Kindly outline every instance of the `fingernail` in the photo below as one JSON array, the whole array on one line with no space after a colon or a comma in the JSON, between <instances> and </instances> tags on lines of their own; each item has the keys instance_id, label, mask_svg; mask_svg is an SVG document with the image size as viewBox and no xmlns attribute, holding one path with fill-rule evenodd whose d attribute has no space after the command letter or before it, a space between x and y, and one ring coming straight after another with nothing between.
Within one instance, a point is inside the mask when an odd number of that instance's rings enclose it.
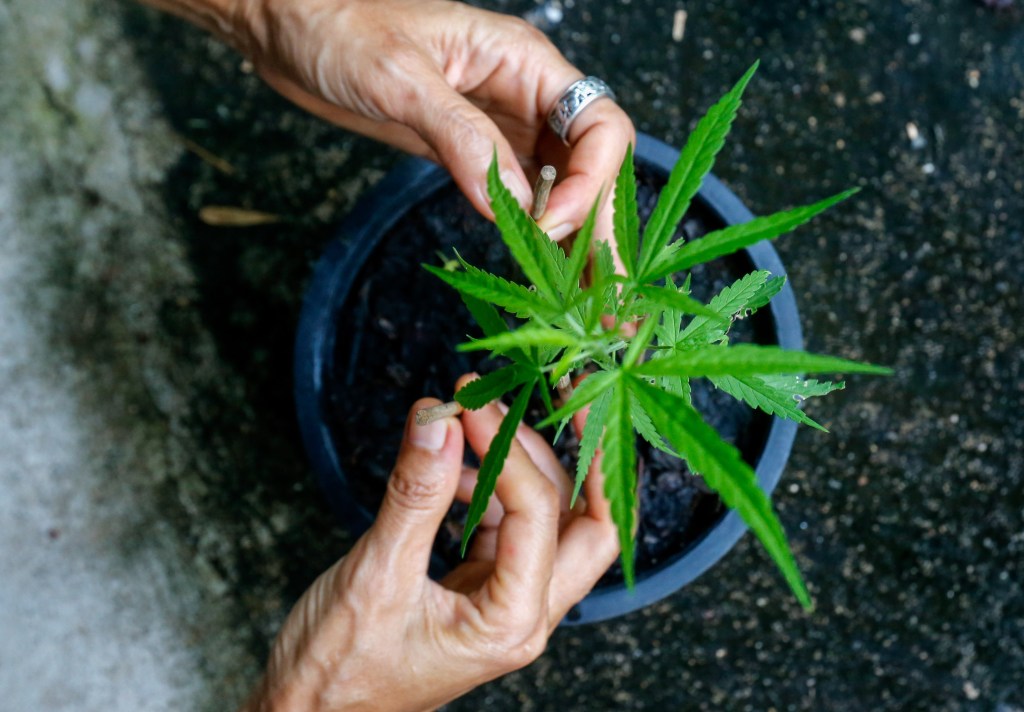
<instances>
[{"instance_id":1,"label":"fingernail","mask_svg":"<svg viewBox=\"0 0 1024 712\"><path fill-rule=\"evenodd\" d=\"M519 203L524 209L528 209L532 198L532 191L521 176L516 172L509 170L503 170L500 174L501 180L516 198Z\"/></svg>"},{"instance_id":2,"label":"fingernail","mask_svg":"<svg viewBox=\"0 0 1024 712\"><path fill-rule=\"evenodd\" d=\"M572 223L562 223L551 229L546 232L551 240L558 242L564 239L574 232L575 229Z\"/></svg>"},{"instance_id":3,"label":"fingernail","mask_svg":"<svg viewBox=\"0 0 1024 712\"><path fill-rule=\"evenodd\" d=\"M448 429L448 418L444 418L424 425L417 425L414 421L411 425L409 433L409 440L417 448L434 452L440 451L446 442Z\"/></svg>"}]
</instances>

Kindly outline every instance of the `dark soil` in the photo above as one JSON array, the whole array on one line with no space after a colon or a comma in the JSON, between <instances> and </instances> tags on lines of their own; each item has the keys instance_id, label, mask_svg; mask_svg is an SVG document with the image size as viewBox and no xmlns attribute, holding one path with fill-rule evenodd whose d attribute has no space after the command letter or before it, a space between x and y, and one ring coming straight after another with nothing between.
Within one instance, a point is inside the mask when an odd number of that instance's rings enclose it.
<instances>
[{"instance_id":1,"label":"dark soil","mask_svg":"<svg viewBox=\"0 0 1024 712\"><path fill-rule=\"evenodd\" d=\"M440 264L440 253L451 257L453 246L471 264L505 276L523 280L494 226L479 216L450 183L412 210L383 239L356 279L347 305L341 313L333 383L328 384L333 430L342 462L359 503L371 513L379 506L399 445L408 408L418 398L431 395L449 401L457 378L470 370L485 373L503 364L480 355L455 352L455 345L480 332L455 292L419 267L422 262ZM710 493L681 461L638 441L641 484L641 504L637 548L637 575L685 551L717 521L725 510L716 494ZM701 379L692 383L694 405L726 439L737 445L753 466L770 422ZM693 269L694 296L706 299L753 268L742 255ZM446 568L456 565L465 507L455 504L434 549ZM715 217L696 204L683 220L683 234L690 240L720 226ZM651 213L660 182L640 167L638 196L642 221ZM770 320L762 313L733 326L733 339L749 341L770 331ZM578 442L568 428L555 448L568 472L573 472ZM543 415L539 402L532 405L526 422L537 422ZM601 582L610 584L622 581L617 564Z\"/></svg>"}]
</instances>

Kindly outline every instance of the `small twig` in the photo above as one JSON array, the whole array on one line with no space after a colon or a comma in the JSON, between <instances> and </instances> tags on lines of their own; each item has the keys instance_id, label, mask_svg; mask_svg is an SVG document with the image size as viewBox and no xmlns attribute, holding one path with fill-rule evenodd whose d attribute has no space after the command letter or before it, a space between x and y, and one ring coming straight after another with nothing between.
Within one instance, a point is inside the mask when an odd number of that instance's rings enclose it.
<instances>
[{"instance_id":1,"label":"small twig","mask_svg":"<svg viewBox=\"0 0 1024 712\"><path fill-rule=\"evenodd\" d=\"M531 212L532 217L536 220L540 220L546 209L549 195L557 175L556 169L550 165L545 165L541 170L534 189L534 200Z\"/></svg>"},{"instance_id":2,"label":"small twig","mask_svg":"<svg viewBox=\"0 0 1024 712\"><path fill-rule=\"evenodd\" d=\"M449 402L427 408L421 409L417 412L415 418L417 425L423 426L440 419L451 416L456 416L462 413L464 409L459 403L455 401Z\"/></svg>"},{"instance_id":3,"label":"small twig","mask_svg":"<svg viewBox=\"0 0 1024 712\"><path fill-rule=\"evenodd\" d=\"M574 392L571 377L567 374L560 378L557 384L557 388L559 395L564 403L568 401L572 396Z\"/></svg>"},{"instance_id":4,"label":"small twig","mask_svg":"<svg viewBox=\"0 0 1024 712\"><path fill-rule=\"evenodd\" d=\"M178 139L188 151L192 152L202 160L221 172L227 175L232 175L236 172L232 164L190 139L179 135Z\"/></svg>"},{"instance_id":5,"label":"small twig","mask_svg":"<svg viewBox=\"0 0 1024 712\"><path fill-rule=\"evenodd\" d=\"M231 206L222 206L212 205L202 207L199 212L199 217L201 221L208 225L219 227L251 227L279 223L283 221L281 216L273 214Z\"/></svg>"}]
</instances>

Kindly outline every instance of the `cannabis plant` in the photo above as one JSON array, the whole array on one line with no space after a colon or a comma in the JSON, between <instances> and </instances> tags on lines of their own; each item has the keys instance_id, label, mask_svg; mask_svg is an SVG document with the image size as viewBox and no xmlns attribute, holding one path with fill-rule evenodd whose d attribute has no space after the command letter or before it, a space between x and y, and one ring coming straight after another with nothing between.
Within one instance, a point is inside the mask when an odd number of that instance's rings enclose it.
<instances>
[{"instance_id":1,"label":"cannabis plant","mask_svg":"<svg viewBox=\"0 0 1024 712\"><path fill-rule=\"evenodd\" d=\"M508 358L509 364L464 386L454 396L465 409L477 409L514 391L514 398L482 463L464 527L462 552L480 522L532 394L537 391L550 413L538 426L557 425L559 433L576 411L590 405L580 442L573 503L597 450L601 448L605 491L620 538L622 571L628 587L634 584L634 534L638 507L636 433L653 447L681 458L755 531L803 606L812 605L780 524L753 471L734 446L724 441L691 405L690 379L707 378L718 388L753 407L824 430L801 410L798 401L843 387L843 383L804 379L809 373L888 373L886 368L770 346L729 343L731 323L765 306L781 289L786 278L759 271L747 274L705 304L691 296L688 269L791 230L855 192L854 188L809 205L720 229L692 241L672 237L721 147L739 108L742 94L757 64L703 117L685 145L640 238L632 149L628 150L615 184L613 201L615 245L623 270L617 274L610 245L593 239L597 207L595 202L568 255L542 232L500 180L496 159L490 166L488 188L495 220L503 239L531 285L515 283L459 260L453 268L425 267L459 292L485 335L458 346L461 351L485 350ZM557 408L550 394L563 377L590 373ZM592 263L589 279L583 280L587 263Z\"/></svg>"}]
</instances>

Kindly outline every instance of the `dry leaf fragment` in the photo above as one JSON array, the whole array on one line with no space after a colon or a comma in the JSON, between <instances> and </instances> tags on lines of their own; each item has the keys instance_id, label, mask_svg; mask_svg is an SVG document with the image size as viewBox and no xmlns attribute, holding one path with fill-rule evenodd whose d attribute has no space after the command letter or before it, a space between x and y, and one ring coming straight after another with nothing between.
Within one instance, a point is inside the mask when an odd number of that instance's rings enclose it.
<instances>
[{"instance_id":1,"label":"dry leaf fragment","mask_svg":"<svg viewBox=\"0 0 1024 712\"><path fill-rule=\"evenodd\" d=\"M282 216L238 207L212 205L201 208L199 212L199 217L201 221L208 225L220 227L250 227L277 223L282 222Z\"/></svg>"}]
</instances>

